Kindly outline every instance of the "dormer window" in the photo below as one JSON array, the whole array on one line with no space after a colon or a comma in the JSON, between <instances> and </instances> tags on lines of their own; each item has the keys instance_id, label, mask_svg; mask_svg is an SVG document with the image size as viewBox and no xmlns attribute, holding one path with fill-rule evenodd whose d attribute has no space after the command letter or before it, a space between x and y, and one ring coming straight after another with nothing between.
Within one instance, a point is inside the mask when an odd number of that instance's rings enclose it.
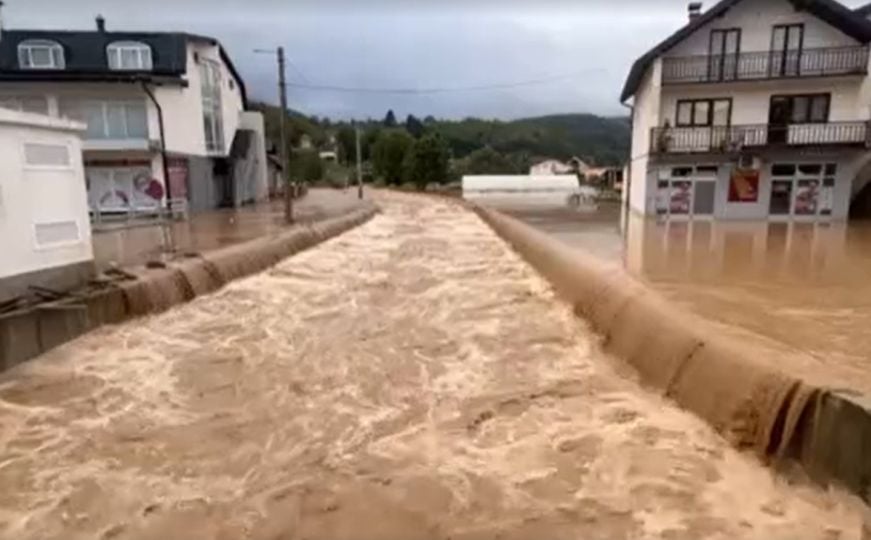
<instances>
[{"instance_id":1,"label":"dormer window","mask_svg":"<svg viewBox=\"0 0 871 540\"><path fill-rule=\"evenodd\" d=\"M47 40L28 40L21 42L18 46L18 56L20 69L64 69L65 64L63 47L56 42Z\"/></svg>"},{"instance_id":2,"label":"dormer window","mask_svg":"<svg viewBox=\"0 0 871 540\"><path fill-rule=\"evenodd\" d=\"M149 71L153 68L152 57L152 52L149 46L140 42L113 42L107 48L107 56L110 69L115 70Z\"/></svg>"}]
</instances>

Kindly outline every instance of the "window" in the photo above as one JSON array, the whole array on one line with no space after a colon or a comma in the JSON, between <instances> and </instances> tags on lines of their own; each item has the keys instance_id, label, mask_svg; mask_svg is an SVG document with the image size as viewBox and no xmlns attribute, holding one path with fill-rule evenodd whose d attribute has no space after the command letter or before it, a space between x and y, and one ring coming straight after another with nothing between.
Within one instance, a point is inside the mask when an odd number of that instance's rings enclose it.
<instances>
[{"instance_id":1,"label":"window","mask_svg":"<svg viewBox=\"0 0 871 540\"><path fill-rule=\"evenodd\" d=\"M113 42L107 48L107 54L109 67L113 70L129 70L148 71L152 69L152 52L150 47L144 43L136 42Z\"/></svg>"},{"instance_id":2,"label":"window","mask_svg":"<svg viewBox=\"0 0 871 540\"><path fill-rule=\"evenodd\" d=\"M720 99L684 100L679 100L677 104L676 125L680 127L726 126L731 124L731 115L732 101L728 98Z\"/></svg>"},{"instance_id":3,"label":"window","mask_svg":"<svg viewBox=\"0 0 871 540\"><path fill-rule=\"evenodd\" d=\"M828 123L831 94L809 94L807 95L785 95L771 96L771 111L776 109L777 113L772 116L776 118L769 123L778 123L779 119L783 116L789 119L789 123L797 124L810 123Z\"/></svg>"},{"instance_id":4,"label":"window","mask_svg":"<svg viewBox=\"0 0 871 540\"><path fill-rule=\"evenodd\" d=\"M59 145L38 143L24 143L25 162L27 165L45 167L68 167L70 164L70 155L67 147L63 145Z\"/></svg>"},{"instance_id":5,"label":"window","mask_svg":"<svg viewBox=\"0 0 871 540\"><path fill-rule=\"evenodd\" d=\"M46 40L28 40L18 44L18 56L20 69L64 69L65 65L63 49L61 45L55 42Z\"/></svg>"},{"instance_id":6,"label":"window","mask_svg":"<svg viewBox=\"0 0 871 540\"><path fill-rule=\"evenodd\" d=\"M92 140L107 139L111 140L132 139L148 139L147 115L144 101L94 101L62 100L61 105L61 115L75 120L84 121L87 125L86 138Z\"/></svg>"},{"instance_id":7,"label":"window","mask_svg":"<svg viewBox=\"0 0 871 540\"><path fill-rule=\"evenodd\" d=\"M48 102L46 98L41 96L5 96L0 98L0 107L18 111L48 115Z\"/></svg>"},{"instance_id":8,"label":"window","mask_svg":"<svg viewBox=\"0 0 871 540\"><path fill-rule=\"evenodd\" d=\"M219 64L204 59L200 64L201 89L203 108L203 120L206 148L208 152L217 153L224 153L224 142L221 103L221 76Z\"/></svg>"}]
</instances>

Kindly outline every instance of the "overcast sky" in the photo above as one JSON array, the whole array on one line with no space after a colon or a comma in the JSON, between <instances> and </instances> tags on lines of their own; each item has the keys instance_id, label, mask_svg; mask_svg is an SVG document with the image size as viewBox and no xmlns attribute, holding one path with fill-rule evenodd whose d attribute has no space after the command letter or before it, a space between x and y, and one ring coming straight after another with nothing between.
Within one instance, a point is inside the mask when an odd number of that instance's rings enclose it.
<instances>
[{"instance_id":1,"label":"overcast sky","mask_svg":"<svg viewBox=\"0 0 871 540\"><path fill-rule=\"evenodd\" d=\"M365 117L381 118L390 107L401 119L408 113L449 118L472 116L505 119L566 112L589 112L603 115L626 114L618 102L619 92L631 62L686 21L686 0L176 0L5 0L4 19L6 28L94 28L94 15L103 14L110 29L191 31L216 37L224 44L245 79L251 98L276 102L277 87L273 57L255 54L252 49L283 45L296 70L290 68L287 75L292 83L358 88L448 89L435 94L395 95L290 88L290 106L307 114L336 118ZM454 91L450 89L544 80L548 82L509 88ZM848 5L860 5L862 0L852 0Z\"/></svg>"}]
</instances>

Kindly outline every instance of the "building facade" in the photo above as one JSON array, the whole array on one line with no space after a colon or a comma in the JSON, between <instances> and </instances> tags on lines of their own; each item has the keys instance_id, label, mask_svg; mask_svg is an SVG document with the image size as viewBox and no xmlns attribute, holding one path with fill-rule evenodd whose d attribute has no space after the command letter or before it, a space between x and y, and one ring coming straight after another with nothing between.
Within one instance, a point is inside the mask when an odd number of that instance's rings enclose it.
<instances>
[{"instance_id":1,"label":"building facade","mask_svg":"<svg viewBox=\"0 0 871 540\"><path fill-rule=\"evenodd\" d=\"M181 202L194 211L225 206L235 206L267 196L266 163L262 124L259 113L246 111L246 88L223 47L213 38L183 33L135 32L108 32L103 19L98 17L95 31L3 30L0 36L0 107L81 121L87 125L83 146L90 210L105 213L156 209L166 205L168 198Z\"/></svg>"},{"instance_id":2,"label":"building facade","mask_svg":"<svg viewBox=\"0 0 871 540\"><path fill-rule=\"evenodd\" d=\"M0 303L26 293L30 285L41 285L57 290L65 290L80 284L92 276L93 259L81 143L85 125L67 120L0 109L0 232L3 254L0 258Z\"/></svg>"},{"instance_id":3,"label":"building facade","mask_svg":"<svg viewBox=\"0 0 871 540\"><path fill-rule=\"evenodd\" d=\"M868 150L871 139L871 79L868 75L871 26L862 10L853 11L833 0L722 0L704 13L698 3L690 4L688 24L637 60L630 72L620 99L632 106L633 134L629 172L628 205L637 213L683 219L698 218L817 221L846 220L851 202L871 179Z\"/></svg>"}]
</instances>

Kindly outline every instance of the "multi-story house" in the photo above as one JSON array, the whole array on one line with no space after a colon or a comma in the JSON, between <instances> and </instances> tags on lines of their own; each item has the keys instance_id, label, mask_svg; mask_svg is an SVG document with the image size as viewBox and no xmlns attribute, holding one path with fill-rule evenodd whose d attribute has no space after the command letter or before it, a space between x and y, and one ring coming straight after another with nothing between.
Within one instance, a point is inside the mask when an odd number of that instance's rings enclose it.
<instances>
[{"instance_id":1,"label":"multi-story house","mask_svg":"<svg viewBox=\"0 0 871 540\"><path fill-rule=\"evenodd\" d=\"M95 31L0 30L0 107L78 120L87 124L82 148L91 210L101 212L124 212L133 209L159 208L171 199L195 210L237 205L267 196L266 162L262 115L246 110L246 87L223 47L213 38L185 33L163 32L108 32L104 19L98 17Z\"/></svg>"},{"instance_id":2,"label":"multi-story house","mask_svg":"<svg viewBox=\"0 0 871 540\"><path fill-rule=\"evenodd\" d=\"M689 4L689 23L634 62L620 100L631 105L633 125L628 202L634 212L681 218L759 219L809 221L846 219L852 199L871 178L868 147L871 140L871 79L868 75L871 24L866 17L868 9L851 10L833 0L722 0L705 12L699 3Z\"/></svg>"}]
</instances>

